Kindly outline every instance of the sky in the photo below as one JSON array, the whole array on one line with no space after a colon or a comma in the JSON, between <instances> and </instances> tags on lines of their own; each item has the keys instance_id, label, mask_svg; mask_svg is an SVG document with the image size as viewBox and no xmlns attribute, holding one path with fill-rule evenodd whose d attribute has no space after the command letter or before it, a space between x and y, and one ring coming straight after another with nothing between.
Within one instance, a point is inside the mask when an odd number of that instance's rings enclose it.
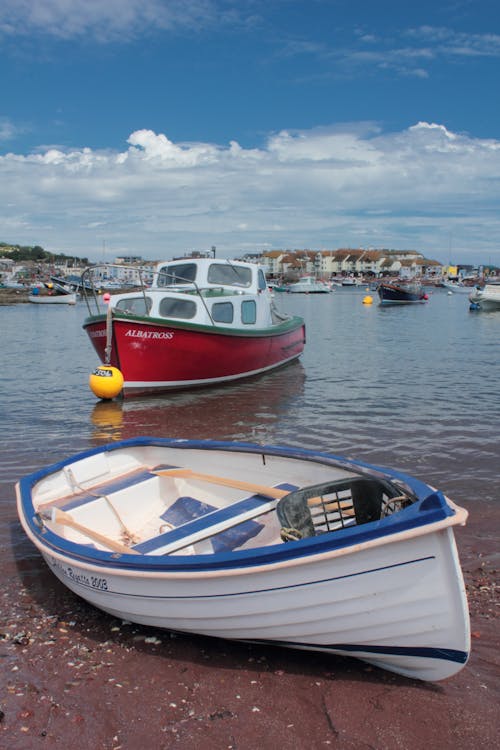
<instances>
[{"instance_id":1,"label":"sky","mask_svg":"<svg viewBox=\"0 0 500 750\"><path fill-rule=\"evenodd\" d=\"M0 242L40 246L52 252L109 261L125 253L156 261L216 247L220 258L277 249L381 248L418 251L443 263L500 264L500 2L494 0L227 0L1 0L0 15Z\"/></svg>"}]
</instances>

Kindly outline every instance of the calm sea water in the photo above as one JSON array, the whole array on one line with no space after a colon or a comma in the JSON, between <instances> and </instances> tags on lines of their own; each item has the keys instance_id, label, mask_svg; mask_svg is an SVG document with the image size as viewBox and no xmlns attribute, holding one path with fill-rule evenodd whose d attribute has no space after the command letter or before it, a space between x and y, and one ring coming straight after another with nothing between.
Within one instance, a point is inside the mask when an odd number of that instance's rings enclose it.
<instances>
[{"instance_id":1,"label":"calm sea water","mask_svg":"<svg viewBox=\"0 0 500 750\"><path fill-rule=\"evenodd\" d=\"M307 345L301 360L272 374L224 388L115 402L98 402L88 387L88 376L99 362L81 326L87 313L85 304L52 307L23 304L0 307L1 370L0 374L0 564L7 565L14 556L35 554L18 526L13 485L20 476L91 446L138 435L239 440L295 445L324 450L398 468L431 483L471 510L476 498L500 502L500 404L498 379L500 356L500 313L469 312L467 297L435 290L426 305L380 308L375 295L373 306L362 305L366 289L337 289L330 295L276 295L279 309L304 316L307 328Z\"/></svg>"}]
</instances>

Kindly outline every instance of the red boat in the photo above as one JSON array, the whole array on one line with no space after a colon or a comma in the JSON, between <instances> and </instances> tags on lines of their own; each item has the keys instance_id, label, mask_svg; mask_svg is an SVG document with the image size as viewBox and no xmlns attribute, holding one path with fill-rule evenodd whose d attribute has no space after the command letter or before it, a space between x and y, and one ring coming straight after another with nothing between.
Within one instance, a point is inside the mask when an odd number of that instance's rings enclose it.
<instances>
[{"instance_id":1,"label":"red boat","mask_svg":"<svg viewBox=\"0 0 500 750\"><path fill-rule=\"evenodd\" d=\"M263 270L255 264L219 259L202 258L169 261L158 264L151 287L110 296L106 313L101 311L96 297L94 315L87 297L90 314L83 326L102 362L120 369L124 379L122 396L129 396L219 384L263 373L285 364L299 357L305 345L305 324L301 317L283 315L278 312L270 295ZM96 267L84 272L95 280Z\"/></svg>"}]
</instances>

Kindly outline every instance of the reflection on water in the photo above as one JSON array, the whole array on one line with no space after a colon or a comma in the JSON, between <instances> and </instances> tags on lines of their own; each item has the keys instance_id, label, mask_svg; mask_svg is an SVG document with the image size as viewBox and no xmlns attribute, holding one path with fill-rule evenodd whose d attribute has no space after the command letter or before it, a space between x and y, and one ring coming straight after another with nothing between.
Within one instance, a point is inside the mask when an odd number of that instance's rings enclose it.
<instances>
[{"instance_id":1,"label":"reflection on water","mask_svg":"<svg viewBox=\"0 0 500 750\"><path fill-rule=\"evenodd\" d=\"M92 441L94 445L140 435L179 437L194 436L198 438L248 440L255 442L267 442L279 427L280 421L285 421L289 413L304 392L305 372L301 362L297 361L272 373L240 383L212 389L120 401L96 403L91 413L91 421L93 426Z\"/></svg>"},{"instance_id":2,"label":"reflection on water","mask_svg":"<svg viewBox=\"0 0 500 750\"><path fill-rule=\"evenodd\" d=\"M361 304L366 290L337 290L330 295L277 295L277 304L283 310L304 316L308 340L301 360L268 375L225 387L99 404L88 388L88 376L98 363L82 326L86 305L60 306L14 305L1 308L0 420L3 428L0 443L0 544L8 551L12 543L6 525L12 524L14 544L23 539L16 518L13 484L22 475L94 445L140 435L243 440L310 447L400 468L445 490L452 498L469 506L477 496L492 500L500 500L500 460L498 383L500 312L487 315L470 313L464 296L435 291L426 305L391 308Z\"/></svg>"}]
</instances>

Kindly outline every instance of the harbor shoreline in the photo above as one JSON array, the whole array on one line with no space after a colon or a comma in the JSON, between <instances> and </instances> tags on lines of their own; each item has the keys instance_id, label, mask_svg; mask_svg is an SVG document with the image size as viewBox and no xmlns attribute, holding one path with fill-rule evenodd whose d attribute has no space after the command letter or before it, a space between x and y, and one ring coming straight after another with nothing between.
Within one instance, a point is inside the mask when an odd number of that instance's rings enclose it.
<instances>
[{"instance_id":1,"label":"harbor shoreline","mask_svg":"<svg viewBox=\"0 0 500 750\"><path fill-rule=\"evenodd\" d=\"M0 305L7 305L21 303L28 303L29 301L28 297L30 292L29 287L24 290L5 287L0 287Z\"/></svg>"}]
</instances>

